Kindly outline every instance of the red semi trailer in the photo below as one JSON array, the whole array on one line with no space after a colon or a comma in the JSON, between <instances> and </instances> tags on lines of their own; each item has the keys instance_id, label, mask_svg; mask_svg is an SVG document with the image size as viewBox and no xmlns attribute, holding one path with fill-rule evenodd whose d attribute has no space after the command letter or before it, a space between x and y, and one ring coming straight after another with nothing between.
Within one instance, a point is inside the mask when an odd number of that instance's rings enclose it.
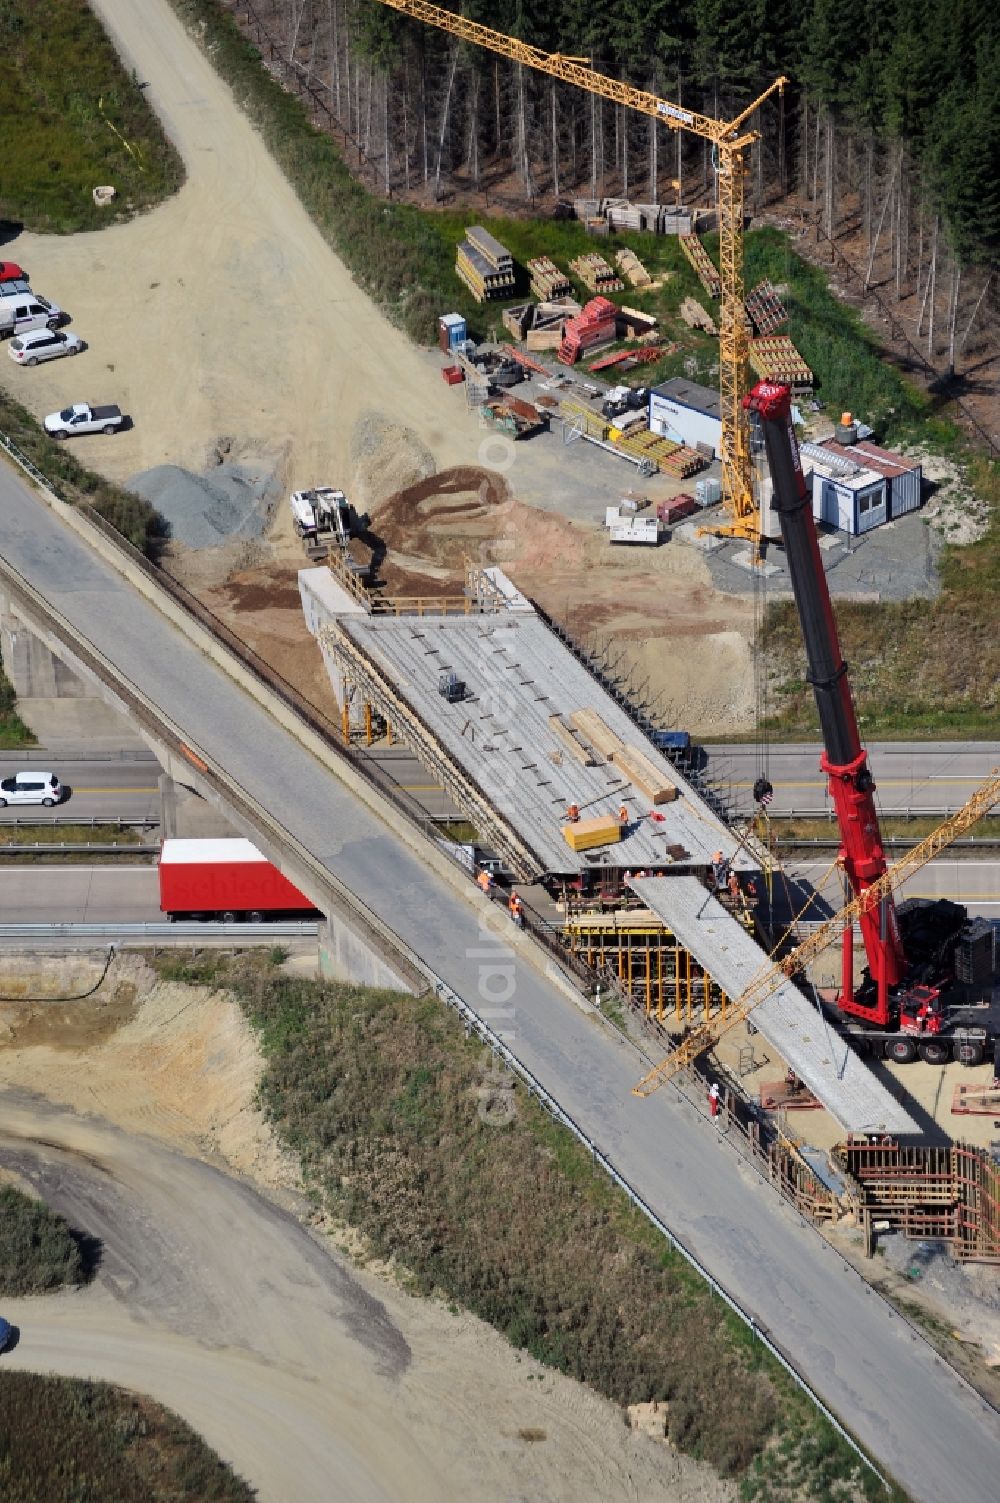
<instances>
[{"instance_id":1,"label":"red semi trailer","mask_svg":"<svg viewBox=\"0 0 1000 1503\"><path fill-rule=\"evenodd\" d=\"M315 914L314 906L245 838L223 838L215 839L166 839L162 845L159 864L160 908L170 920L191 919L261 922L270 917Z\"/></svg>"}]
</instances>

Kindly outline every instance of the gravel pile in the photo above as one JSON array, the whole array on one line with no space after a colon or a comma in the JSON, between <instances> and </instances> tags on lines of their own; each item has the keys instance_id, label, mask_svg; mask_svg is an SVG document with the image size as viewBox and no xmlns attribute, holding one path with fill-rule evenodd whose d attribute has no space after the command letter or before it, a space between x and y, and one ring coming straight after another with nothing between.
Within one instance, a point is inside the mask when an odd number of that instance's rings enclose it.
<instances>
[{"instance_id":1,"label":"gravel pile","mask_svg":"<svg viewBox=\"0 0 1000 1503\"><path fill-rule=\"evenodd\" d=\"M175 465L160 465L134 476L128 483L129 488L146 498L169 525L171 537L189 548L200 550L217 546L236 536L252 538L260 536L266 528L274 502L273 476L257 469L235 464L223 464L213 468L210 475L200 475Z\"/></svg>"}]
</instances>

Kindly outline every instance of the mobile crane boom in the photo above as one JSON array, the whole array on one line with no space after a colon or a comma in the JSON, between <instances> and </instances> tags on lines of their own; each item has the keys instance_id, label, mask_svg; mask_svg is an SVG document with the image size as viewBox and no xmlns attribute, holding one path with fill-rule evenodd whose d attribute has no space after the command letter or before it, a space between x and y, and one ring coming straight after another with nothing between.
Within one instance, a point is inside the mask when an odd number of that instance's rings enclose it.
<instances>
[{"instance_id":1,"label":"mobile crane boom","mask_svg":"<svg viewBox=\"0 0 1000 1503\"><path fill-rule=\"evenodd\" d=\"M633 1095L646 1097L679 1072L736 1025L745 1020L759 1004L767 1000L784 981L802 970L827 948L839 931L849 932L855 918L864 918L865 909L875 909L901 884L981 819L1000 801L1000 777L995 770L993 776L967 800L966 804L902 857L836 915L820 924L791 954L762 968L728 1010L711 1018L684 1037L673 1052L662 1061L633 1088Z\"/></svg>"},{"instance_id":2,"label":"mobile crane boom","mask_svg":"<svg viewBox=\"0 0 1000 1503\"><path fill-rule=\"evenodd\" d=\"M852 693L840 643L791 414L791 389L781 383L759 382L744 400L744 407L758 419L763 434L781 532L808 661L808 673L819 715L824 749L820 759L836 814L841 839L839 861L854 896L860 897L883 877L887 868L874 799L875 785L859 735ZM846 948L851 932L845 931L844 991L840 1000L841 1009L881 1027L889 1022L889 992L905 981L907 963L891 892L885 891L878 905L864 904L860 911L860 927L876 996L872 1006L854 999Z\"/></svg>"}]
</instances>

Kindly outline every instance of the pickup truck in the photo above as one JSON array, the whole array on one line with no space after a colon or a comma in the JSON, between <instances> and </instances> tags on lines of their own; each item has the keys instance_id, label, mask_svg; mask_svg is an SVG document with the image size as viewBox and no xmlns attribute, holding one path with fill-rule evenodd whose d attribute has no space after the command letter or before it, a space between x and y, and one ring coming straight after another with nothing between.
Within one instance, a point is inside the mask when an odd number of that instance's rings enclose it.
<instances>
[{"instance_id":1,"label":"pickup truck","mask_svg":"<svg viewBox=\"0 0 1000 1503\"><path fill-rule=\"evenodd\" d=\"M44 422L45 431L56 439L64 439L74 434L100 433L111 434L121 427L125 419L118 405L92 406L82 403L76 403L71 406L45 417Z\"/></svg>"}]
</instances>

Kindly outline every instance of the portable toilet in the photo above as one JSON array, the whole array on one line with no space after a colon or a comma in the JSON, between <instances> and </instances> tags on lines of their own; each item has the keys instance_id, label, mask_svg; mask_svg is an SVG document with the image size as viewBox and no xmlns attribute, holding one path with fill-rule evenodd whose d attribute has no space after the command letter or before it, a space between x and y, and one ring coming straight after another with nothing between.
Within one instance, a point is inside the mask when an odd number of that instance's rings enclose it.
<instances>
[{"instance_id":1,"label":"portable toilet","mask_svg":"<svg viewBox=\"0 0 1000 1503\"><path fill-rule=\"evenodd\" d=\"M440 316L438 327L439 348L446 353L451 353L467 339L467 327L465 318L457 313L451 313Z\"/></svg>"}]
</instances>

